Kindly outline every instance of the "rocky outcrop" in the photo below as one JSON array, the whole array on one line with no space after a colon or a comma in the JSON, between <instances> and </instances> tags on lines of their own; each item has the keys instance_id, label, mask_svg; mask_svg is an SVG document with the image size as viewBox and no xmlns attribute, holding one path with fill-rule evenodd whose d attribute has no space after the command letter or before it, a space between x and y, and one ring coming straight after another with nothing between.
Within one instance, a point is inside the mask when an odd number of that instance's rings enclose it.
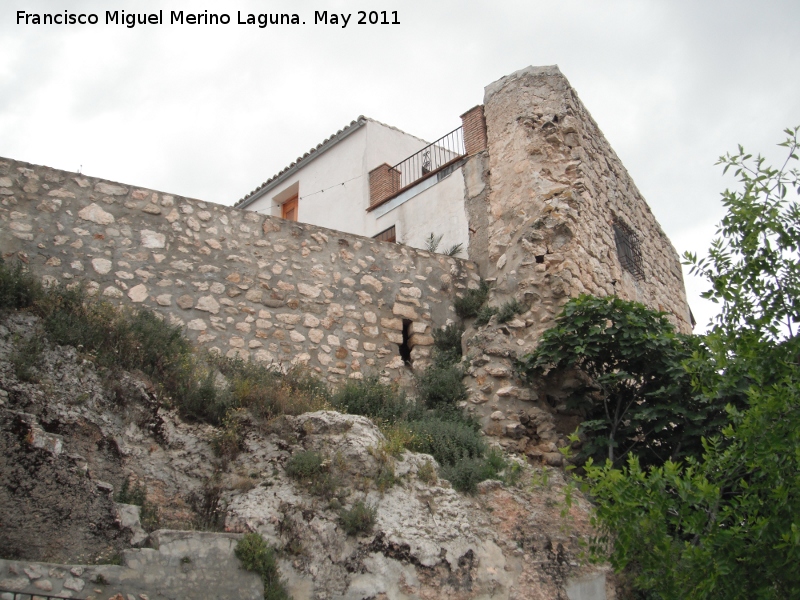
<instances>
[{"instance_id":1,"label":"rocky outcrop","mask_svg":"<svg viewBox=\"0 0 800 600\"><path fill-rule=\"evenodd\" d=\"M142 376L123 372L110 379L70 347L45 348L37 364L36 381L20 381L9 358L36 330L36 320L24 314L7 316L0 325L0 439L4 440L0 510L4 517L0 535L0 578L11 591L34 591L37 581L49 581L53 591L70 591L66 582L81 579L88 595L143 594L149 598L180 597L179 589L192 589L191 598L218 598L228 584L228 597L252 597L237 587L245 584L232 553L232 534L256 531L278 550L280 571L296 600L331 598L455 598L576 599L582 581L605 581L604 570L581 563L579 542L590 534L588 503L577 495L565 521L561 516L565 480L558 470L525 470L520 484L508 487L495 480L482 483L476 496L463 496L434 474L432 457L407 451L396 457L387 453L382 432L367 418L324 411L282 417L261 428L249 427L240 455L222 460L213 453L209 442L216 430L208 425L186 423L156 402L149 382ZM126 481L145 487L149 527L228 529L225 535L154 531L143 541L135 509L113 503ZM324 483L292 478L286 471L291 458L307 451L321 454ZM375 510L373 528L348 534L340 515L360 503ZM121 566L90 566L116 557ZM24 569L38 569L39 577L30 578ZM215 583L202 591L212 572ZM535 471L537 487L529 486ZM25 509L36 501L35 513ZM87 597L73 589L73 597Z\"/></svg>"}]
</instances>

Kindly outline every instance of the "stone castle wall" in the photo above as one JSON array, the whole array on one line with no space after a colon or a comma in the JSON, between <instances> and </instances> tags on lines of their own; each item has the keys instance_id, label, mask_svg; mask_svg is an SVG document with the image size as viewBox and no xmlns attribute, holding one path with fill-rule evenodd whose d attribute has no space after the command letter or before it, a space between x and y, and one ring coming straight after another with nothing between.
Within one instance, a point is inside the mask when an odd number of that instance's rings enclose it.
<instances>
[{"instance_id":1,"label":"stone castle wall","mask_svg":"<svg viewBox=\"0 0 800 600\"><path fill-rule=\"evenodd\" d=\"M455 296L479 278L473 263L389 243L209 203L7 159L0 159L0 251L5 259L20 257L49 283L85 283L90 293L115 302L151 308L177 325L185 326L189 337L202 346L221 353L265 362L306 364L333 382L375 373L398 380L404 370L399 348L405 333L413 362L424 364L430 354L432 329L456 318L452 307Z\"/></svg>"},{"instance_id":2,"label":"stone castle wall","mask_svg":"<svg viewBox=\"0 0 800 600\"><path fill-rule=\"evenodd\" d=\"M470 360L467 371L472 410L482 418L487 433L507 437L502 443L534 457L561 462L555 444L579 422L550 395L554 391L523 385L514 371L514 359L532 351L543 331L550 327L566 300L585 292L598 296L615 295L667 312L680 332L692 331L679 258L625 169L568 82L556 67L531 67L498 80L486 88L484 111L487 125L488 149L470 157L464 167L465 202L470 230L470 257L478 266L481 275L493 284L489 303L497 307L513 299L519 302L523 311L504 325L492 319L487 326L470 325L463 340ZM638 236L644 277L640 280L621 266L612 226L616 218Z\"/></svg>"},{"instance_id":3,"label":"stone castle wall","mask_svg":"<svg viewBox=\"0 0 800 600\"><path fill-rule=\"evenodd\" d=\"M535 307L536 319L548 324L566 298L585 292L598 296L614 294L669 313L678 330L690 333L691 327L679 257L622 164L558 67L530 67L501 79L486 88L485 109L488 137L488 172L486 184L490 189L485 202L472 209L487 212L487 216L474 214L473 219L487 221L488 229L481 246L476 245L472 259L481 261L483 276L496 279L497 293L502 296L514 295ZM644 279L638 280L620 264L612 224L617 219L637 234L643 261Z\"/></svg>"}]
</instances>

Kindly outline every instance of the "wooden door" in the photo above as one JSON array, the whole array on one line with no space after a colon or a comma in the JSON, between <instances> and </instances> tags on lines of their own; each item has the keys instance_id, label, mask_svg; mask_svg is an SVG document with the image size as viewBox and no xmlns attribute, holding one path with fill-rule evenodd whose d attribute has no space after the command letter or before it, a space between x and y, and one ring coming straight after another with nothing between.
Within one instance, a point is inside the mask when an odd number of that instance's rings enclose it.
<instances>
[{"instance_id":1,"label":"wooden door","mask_svg":"<svg viewBox=\"0 0 800 600\"><path fill-rule=\"evenodd\" d=\"M293 197L282 204L282 218L293 221L298 221L298 195Z\"/></svg>"}]
</instances>

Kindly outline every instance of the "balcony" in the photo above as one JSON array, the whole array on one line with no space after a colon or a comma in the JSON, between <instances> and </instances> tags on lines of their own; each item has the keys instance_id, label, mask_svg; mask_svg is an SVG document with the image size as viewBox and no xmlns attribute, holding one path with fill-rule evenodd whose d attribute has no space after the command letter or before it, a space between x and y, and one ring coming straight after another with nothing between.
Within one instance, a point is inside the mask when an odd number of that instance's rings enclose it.
<instances>
[{"instance_id":1,"label":"balcony","mask_svg":"<svg viewBox=\"0 0 800 600\"><path fill-rule=\"evenodd\" d=\"M463 131L463 126L454 130L393 166L385 164L377 168L370 173L370 211L423 181L437 175L452 166L466 155Z\"/></svg>"}]
</instances>

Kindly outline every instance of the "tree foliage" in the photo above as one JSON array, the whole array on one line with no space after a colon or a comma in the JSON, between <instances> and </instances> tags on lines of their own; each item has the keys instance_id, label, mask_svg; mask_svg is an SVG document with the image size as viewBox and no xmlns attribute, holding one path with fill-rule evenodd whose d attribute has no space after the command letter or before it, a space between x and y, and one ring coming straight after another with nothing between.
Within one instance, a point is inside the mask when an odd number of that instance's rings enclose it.
<instances>
[{"instance_id":1,"label":"tree foliage","mask_svg":"<svg viewBox=\"0 0 800 600\"><path fill-rule=\"evenodd\" d=\"M693 357L706 357L708 352L699 339L676 333L666 314L653 311L639 303L626 301L613 296L602 298L583 295L568 301L553 327L543 335L535 351L522 359L517 366L530 380L574 368L586 374L586 383L574 391L568 402L570 408L580 410L585 419L581 425L583 444L580 458L608 459L617 464L622 464L626 455L633 451L644 464L661 464L666 460L689 456L701 456L701 437L720 429L725 422L724 400L695 393L683 363Z\"/></svg>"},{"instance_id":2,"label":"tree foliage","mask_svg":"<svg viewBox=\"0 0 800 600\"><path fill-rule=\"evenodd\" d=\"M760 156L754 159L740 147L737 154L721 156L720 163L735 170L742 188L722 194L728 210L707 258L686 257L693 270L707 278L711 286L705 296L721 303L721 311L711 332L705 338L706 358L695 354L684 363L692 380L694 393L717 398L736 390L747 397L744 407L727 406L727 424L718 435L703 440L703 456L643 468L636 455L629 455L627 465L620 469L608 461L602 466L587 462L583 482L595 501L598 535L591 546L595 557L608 557L616 569L627 569L646 598L671 599L800 599L800 446L800 345L796 334L800 216L798 209L798 171L787 167L797 158L797 128L787 131L788 158L780 169L770 168Z\"/></svg>"},{"instance_id":3,"label":"tree foliage","mask_svg":"<svg viewBox=\"0 0 800 600\"><path fill-rule=\"evenodd\" d=\"M718 164L724 164L724 172L733 169L742 189L724 191L721 200L728 211L718 228L707 257L699 259L688 251L684 256L692 272L709 280L711 287L702 296L722 305L716 324L727 333L735 335L743 328L776 340L795 336L800 314L800 209L797 198L800 193L800 170L789 167L792 161L798 161L798 128L784 130L788 138L779 145L788 148L786 159L780 170L767 165L763 156L754 157L739 146L737 153L721 156Z\"/></svg>"}]
</instances>

